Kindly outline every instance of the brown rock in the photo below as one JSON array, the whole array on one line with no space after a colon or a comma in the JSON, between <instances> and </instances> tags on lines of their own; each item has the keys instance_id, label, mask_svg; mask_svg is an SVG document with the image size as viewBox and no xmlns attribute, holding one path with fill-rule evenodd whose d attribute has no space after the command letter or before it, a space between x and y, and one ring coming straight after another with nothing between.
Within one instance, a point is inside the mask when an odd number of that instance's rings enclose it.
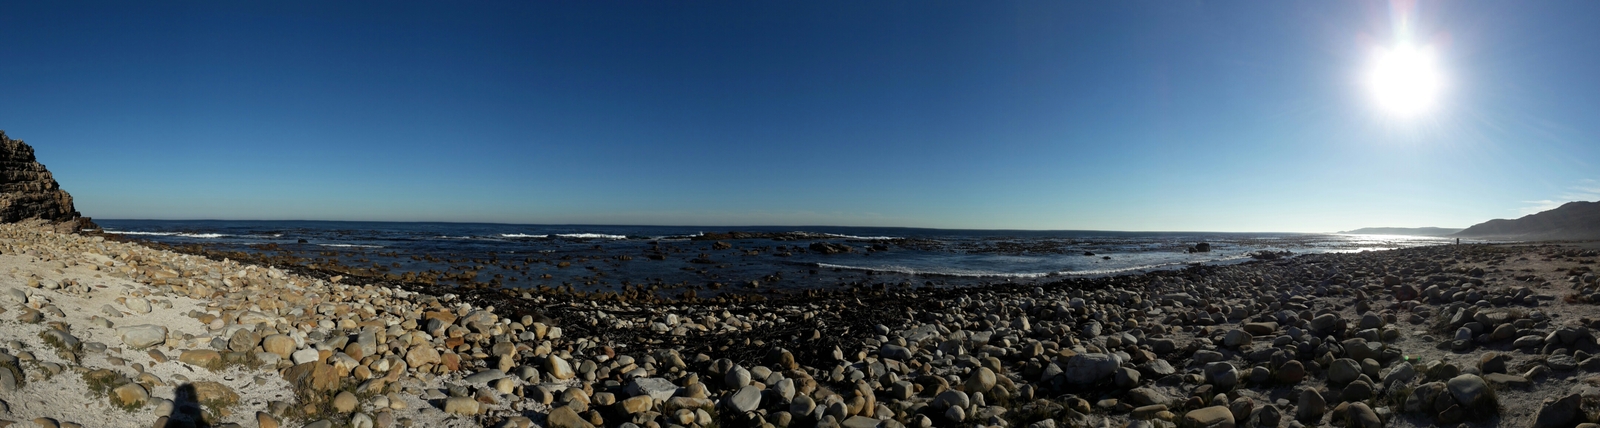
<instances>
[{"instance_id":1,"label":"brown rock","mask_svg":"<svg viewBox=\"0 0 1600 428\"><path fill-rule=\"evenodd\" d=\"M148 402L149 394L142 385L135 383L130 383L118 387L112 390L110 398L112 404L119 406L141 407Z\"/></svg>"},{"instance_id":2,"label":"brown rock","mask_svg":"<svg viewBox=\"0 0 1600 428\"><path fill-rule=\"evenodd\" d=\"M266 352L277 354L282 358L289 358L292 353L296 350L296 345L294 339L286 335L280 334L276 334L268 336L262 340L262 345Z\"/></svg>"},{"instance_id":3,"label":"brown rock","mask_svg":"<svg viewBox=\"0 0 1600 428\"><path fill-rule=\"evenodd\" d=\"M340 380L334 367L327 364L315 362L309 362L290 367L283 372L284 379L299 389L314 391L331 391L339 389Z\"/></svg>"},{"instance_id":4,"label":"brown rock","mask_svg":"<svg viewBox=\"0 0 1600 428\"><path fill-rule=\"evenodd\" d=\"M228 350L235 352L251 352L259 342L260 338L252 330L242 328L235 331L228 342Z\"/></svg>"},{"instance_id":5,"label":"brown rock","mask_svg":"<svg viewBox=\"0 0 1600 428\"><path fill-rule=\"evenodd\" d=\"M412 347L405 355L407 365L411 367L420 367L425 364L438 364L441 360L439 353L430 346L425 344Z\"/></svg>"},{"instance_id":6,"label":"brown rock","mask_svg":"<svg viewBox=\"0 0 1600 428\"><path fill-rule=\"evenodd\" d=\"M209 403L215 403L225 406L230 406L238 403L240 397L230 388L220 383L208 381L192 382L196 395L195 399L202 404Z\"/></svg>"},{"instance_id":7,"label":"brown rock","mask_svg":"<svg viewBox=\"0 0 1600 428\"><path fill-rule=\"evenodd\" d=\"M358 404L357 399L354 395L348 391L342 391L333 399L332 403L336 411L342 413L349 413L355 410Z\"/></svg>"},{"instance_id":8,"label":"brown rock","mask_svg":"<svg viewBox=\"0 0 1600 428\"><path fill-rule=\"evenodd\" d=\"M445 353L440 358L440 364L447 369L448 372L460 371L461 357L454 353Z\"/></svg>"},{"instance_id":9,"label":"brown rock","mask_svg":"<svg viewBox=\"0 0 1600 428\"><path fill-rule=\"evenodd\" d=\"M639 395L620 401L617 406L622 413L631 415L635 414L639 414L650 410L653 404L651 396L646 395Z\"/></svg>"},{"instance_id":10,"label":"brown rock","mask_svg":"<svg viewBox=\"0 0 1600 428\"><path fill-rule=\"evenodd\" d=\"M266 412L257 412L256 417L259 428L279 428L280 424L278 419L274 416Z\"/></svg>"},{"instance_id":11,"label":"brown rock","mask_svg":"<svg viewBox=\"0 0 1600 428\"><path fill-rule=\"evenodd\" d=\"M222 354L214 350L187 350L180 354L179 361L196 366L213 370L220 369L223 364Z\"/></svg>"},{"instance_id":12,"label":"brown rock","mask_svg":"<svg viewBox=\"0 0 1600 428\"><path fill-rule=\"evenodd\" d=\"M477 414L479 409L479 403L471 397L450 397L445 401L444 410L446 413L471 416Z\"/></svg>"},{"instance_id":13,"label":"brown rock","mask_svg":"<svg viewBox=\"0 0 1600 428\"><path fill-rule=\"evenodd\" d=\"M547 420L546 426L549 428L596 428L590 422L578 416L576 412L569 406L563 406L550 411Z\"/></svg>"}]
</instances>

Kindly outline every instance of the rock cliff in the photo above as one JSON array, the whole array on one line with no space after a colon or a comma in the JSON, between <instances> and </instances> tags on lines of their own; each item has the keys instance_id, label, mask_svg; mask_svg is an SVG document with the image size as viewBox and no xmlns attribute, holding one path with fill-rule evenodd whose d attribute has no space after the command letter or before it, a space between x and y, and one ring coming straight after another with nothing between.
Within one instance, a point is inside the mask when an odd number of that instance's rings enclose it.
<instances>
[{"instance_id":1,"label":"rock cliff","mask_svg":"<svg viewBox=\"0 0 1600 428\"><path fill-rule=\"evenodd\" d=\"M39 219L64 225L61 229L74 231L94 227L88 218L81 217L74 207L72 197L60 187L48 170L36 160L33 148L22 141L11 139L0 129L0 222L9 223L32 219Z\"/></svg>"},{"instance_id":2,"label":"rock cliff","mask_svg":"<svg viewBox=\"0 0 1600 428\"><path fill-rule=\"evenodd\" d=\"M1525 240L1600 240L1600 202L1568 202L1567 203L1555 209L1525 216L1514 220L1498 219L1488 221L1468 228L1452 236Z\"/></svg>"}]
</instances>

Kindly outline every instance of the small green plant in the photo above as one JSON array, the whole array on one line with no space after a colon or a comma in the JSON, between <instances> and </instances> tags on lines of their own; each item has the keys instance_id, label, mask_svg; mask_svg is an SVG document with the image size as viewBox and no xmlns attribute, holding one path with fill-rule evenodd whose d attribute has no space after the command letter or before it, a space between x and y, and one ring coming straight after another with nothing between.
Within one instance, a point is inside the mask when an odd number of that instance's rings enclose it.
<instances>
[{"instance_id":1,"label":"small green plant","mask_svg":"<svg viewBox=\"0 0 1600 428\"><path fill-rule=\"evenodd\" d=\"M106 370L94 370L83 374L82 377L93 395L99 397L104 397L109 395L116 388L128 383L127 379L121 376Z\"/></svg>"},{"instance_id":2,"label":"small green plant","mask_svg":"<svg viewBox=\"0 0 1600 428\"><path fill-rule=\"evenodd\" d=\"M48 346L58 351L73 353L78 352L81 348L81 344L75 344L74 346L70 346L61 340L58 336L50 334L50 330L40 332L38 336Z\"/></svg>"},{"instance_id":3,"label":"small green plant","mask_svg":"<svg viewBox=\"0 0 1600 428\"><path fill-rule=\"evenodd\" d=\"M17 387L20 388L26 386L27 380L22 371L20 366L15 362L6 362L4 363L0 363L0 369L9 370L12 374L17 383Z\"/></svg>"},{"instance_id":4,"label":"small green plant","mask_svg":"<svg viewBox=\"0 0 1600 428\"><path fill-rule=\"evenodd\" d=\"M210 370L214 372L223 371L233 367L242 367L248 370L256 370L261 368L265 364L254 353L246 352L241 353L228 353L223 355L223 362L219 367Z\"/></svg>"},{"instance_id":5,"label":"small green plant","mask_svg":"<svg viewBox=\"0 0 1600 428\"><path fill-rule=\"evenodd\" d=\"M223 419L228 408L235 404L224 400L213 399L203 401L200 403L205 414L203 418L207 421L211 421L215 422Z\"/></svg>"}]
</instances>

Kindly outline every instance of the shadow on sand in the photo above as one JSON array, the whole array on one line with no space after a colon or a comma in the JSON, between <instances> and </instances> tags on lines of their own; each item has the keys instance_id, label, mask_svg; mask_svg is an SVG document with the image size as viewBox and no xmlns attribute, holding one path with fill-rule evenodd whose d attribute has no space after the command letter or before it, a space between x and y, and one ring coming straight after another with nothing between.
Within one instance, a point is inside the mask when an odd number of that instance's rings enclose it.
<instances>
[{"instance_id":1,"label":"shadow on sand","mask_svg":"<svg viewBox=\"0 0 1600 428\"><path fill-rule=\"evenodd\" d=\"M173 412L169 417L163 428L211 428L210 424L205 421L202 406L198 399L196 388L191 384L186 383L177 387L175 392Z\"/></svg>"}]
</instances>

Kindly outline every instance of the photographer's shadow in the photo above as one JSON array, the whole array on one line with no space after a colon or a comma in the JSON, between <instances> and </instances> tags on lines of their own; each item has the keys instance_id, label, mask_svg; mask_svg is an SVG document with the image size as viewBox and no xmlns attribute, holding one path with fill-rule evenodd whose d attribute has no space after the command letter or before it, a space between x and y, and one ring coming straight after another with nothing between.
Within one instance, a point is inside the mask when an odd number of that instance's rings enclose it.
<instances>
[{"instance_id":1,"label":"photographer's shadow","mask_svg":"<svg viewBox=\"0 0 1600 428\"><path fill-rule=\"evenodd\" d=\"M175 391L173 410L166 423L162 428L209 428L212 426L204 420L202 404L198 400L198 395L195 387L191 384L186 383L177 387Z\"/></svg>"}]
</instances>

